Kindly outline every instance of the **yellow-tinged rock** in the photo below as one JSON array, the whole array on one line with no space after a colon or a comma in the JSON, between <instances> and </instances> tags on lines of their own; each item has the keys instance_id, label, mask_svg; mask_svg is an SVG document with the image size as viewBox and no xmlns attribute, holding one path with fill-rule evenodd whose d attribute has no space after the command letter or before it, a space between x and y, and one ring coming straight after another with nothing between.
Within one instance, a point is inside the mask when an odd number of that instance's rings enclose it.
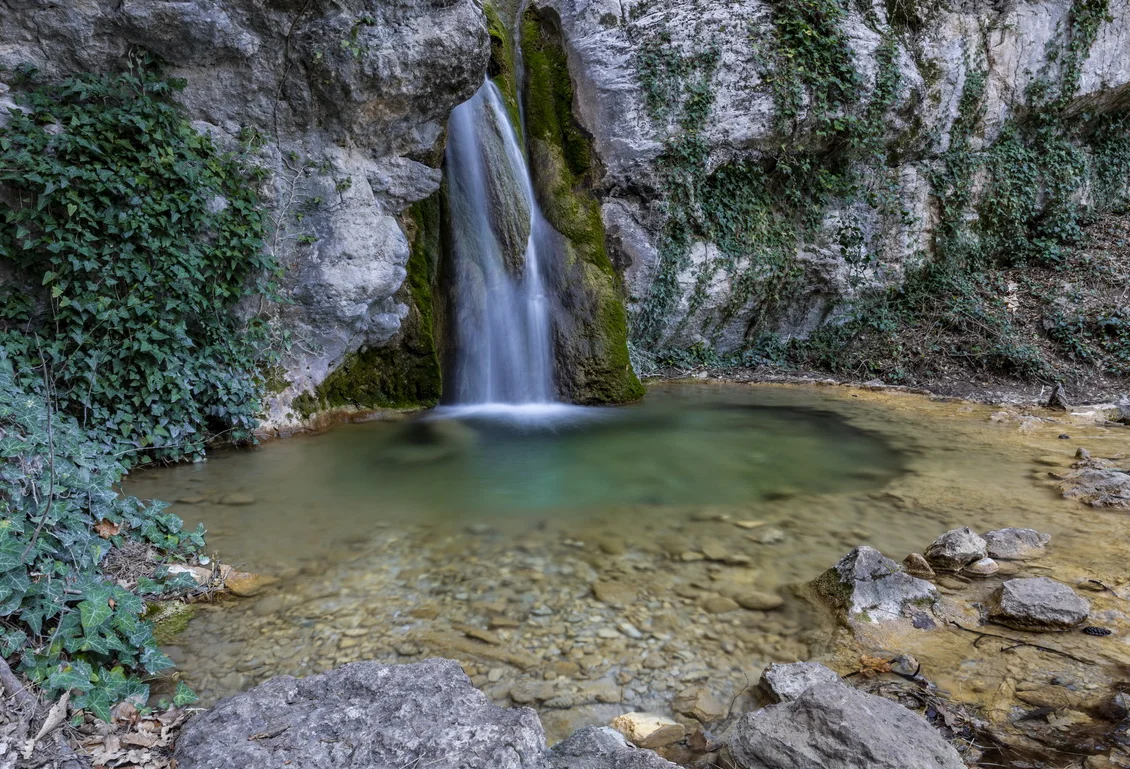
<instances>
[{"instance_id":1,"label":"yellow-tinged rock","mask_svg":"<svg viewBox=\"0 0 1130 769\"><path fill-rule=\"evenodd\" d=\"M668 718L655 714L640 712L631 712L617 716L609 725L638 747L650 749L659 748L677 742L685 737L686 731L684 726Z\"/></svg>"}]
</instances>

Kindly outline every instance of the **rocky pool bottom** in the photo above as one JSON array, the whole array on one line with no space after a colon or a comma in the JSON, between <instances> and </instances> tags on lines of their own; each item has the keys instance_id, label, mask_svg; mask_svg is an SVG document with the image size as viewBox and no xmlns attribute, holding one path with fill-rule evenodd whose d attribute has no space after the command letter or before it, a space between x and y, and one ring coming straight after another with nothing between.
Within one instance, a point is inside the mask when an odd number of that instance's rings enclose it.
<instances>
[{"instance_id":1,"label":"rocky pool bottom","mask_svg":"<svg viewBox=\"0 0 1130 769\"><path fill-rule=\"evenodd\" d=\"M933 714L954 736L975 719L965 758L1014 765L1076 765L1087 754L1107 755L1118 738L1118 693L1128 680L1126 511L1093 508L1061 497L1058 477L1070 472L1078 449L1123 464L1130 441L1126 427L1105 424L1102 415L1000 409L897 393L840 388L694 385L662 389L660 397L780 408L791 415L820 415L836 434L851 436L879 455L836 464L837 445L825 444L823 464L788 448L788 429L765 435L759 451L789 460L743 490L746 501L623 500L593 514L555 504L535 514L475 512L467 521L438 516L370 515L367 535L353 530L358 513L339 514L331 503L300 516L287 506L329 496L323 478L301 473L306 495L269 472L250 476L239 469L246 456L267 457L293 440L201 466L136 477L130 492L184 500L177 512L220 529L212 539L224 558L277 579L251 597L201 606L170 652L184 677L210 702L280 674L306 676L359 660L403 663L439 656L457 660L493 704L536 708L551 744L588 725L605 724L630 711L649 711L685 724L720 725L757 705L756 681L768 663L816 659ZM925 550L936 534L965 525L981 533L1009 526L1032 527L1052 537L1039 560L996 560L993 574L935 573L938 597L925 623L908 609L891 622L847 620L807 585L858 544L870 544L896 559ZM1094 636L1075 629L1055 634L982 624L1005 580L1049 575L1086 598ZM666 752L685 764L710 753L686 744ZM693 447L710 469L710 445ZM826 480L839 472L843 489L828 489ZM655 448L644 440L628 447L640 454ZM272 508L281 510L277 525L265 527Z\"/></svg>"}]
</instances>

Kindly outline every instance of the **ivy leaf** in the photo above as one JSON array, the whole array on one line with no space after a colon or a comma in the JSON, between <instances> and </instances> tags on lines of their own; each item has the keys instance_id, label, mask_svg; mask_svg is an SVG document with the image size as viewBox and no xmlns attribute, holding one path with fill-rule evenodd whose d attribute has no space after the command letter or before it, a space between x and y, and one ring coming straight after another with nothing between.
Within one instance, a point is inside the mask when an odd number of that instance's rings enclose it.
<instances>
[{"instance_id":1,"label":"ivy leaf","mask_svg":"<svg viewBox=\"0 0 1130 769\"><path fill-rule=\"evenodd\" d=\"M174 706L179 707L184 707L195 703L199 699L195 692L183 681L178 681L173 699Z\"/></svg>"},{"instance_id":2,"label":"ivy leaf","mask_svg":"<svg viewBox=\"0 0 1130 769\"><path fill-rule=\"evenodd\" d=\"M60 669L52 673L47 680L47 686L52 690L62 692L73 690L84 692L91 690L95 684L91 681L94 672L89 664L81 660L75 660Z\"/></svg>"},{"instance_id":3,"label":"ivy leaf","mask_svg":"<svg viewBox=\"0 0 1130 769\"><path fill-rule=\"evenodd\" d=\"M113 614L113 610L109 604L110 596L110 589L105 589L100 591L96 591L89 595L88 599L81 602L78 605L82 627L86 634L91 634L108 621Z\"/></svg>"}]
</instances>

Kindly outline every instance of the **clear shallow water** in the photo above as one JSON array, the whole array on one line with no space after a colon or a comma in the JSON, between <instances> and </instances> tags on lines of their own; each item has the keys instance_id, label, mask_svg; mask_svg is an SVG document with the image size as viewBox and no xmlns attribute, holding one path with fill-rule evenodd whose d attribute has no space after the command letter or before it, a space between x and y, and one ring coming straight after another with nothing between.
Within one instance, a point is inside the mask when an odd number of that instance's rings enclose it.
<instances>
[{"instance_id":1,"label":"clear shallow water","mask_svg":"<svg viewBox=\"0 0 1130 769\"><path fill-rule=\"evenodd\" d=\"M1064 501L1049 483L1048 471L1069 466L1077 446L1109 458L1130 450L1130 433L1055 416L994 418L992 407L844 388L692 384L654 386L643 403L622 409L590 410L559 406L441 410L402 421L343 426L323 435L273 442L251 451L218 453L209 462L135 474L126 490L143 496L187 500L172 507L191 524L204 521L221 559L280 578L259 597L205 605L169 652L206 704L280 673L306 675L359 659L406 663L433 655L457 658L493 702L537 706L551 740L629 710L666 711L677 692L700 684L727 702L737 701L767 662L812 658L827 648L831 627L789 587L814 578L855 545L871 544L897 560L924 547L946 529L968 525L981 532L1005 526L1032 526L1053 535L1049 557L1020 567L1025 575L1051 575L1071 585L1088 578L1119 586L1124 581L1130 516ZM970 663L985 654L970 645L975 636L956 631L909 645L932 679L961 699L982 704L1001 676L1047 682L1038 663L1004 654L997 673ZM741 597L752 592L781 595L779 609L714 612L719 597Z\"/></svg>"},{"instance_id":2,"label":"clear shallow water","mask_svg":"<svg viewBox=\"0 0 1130 769\"><path fill-rule=\"evenodd\" d=\"M137 474L130 482L131 493L174 501L174 511L191 521L203 520L212 532L210 543L224 556L250 568L273 570L281 559L315 556L320 548L373 533L372 526L399 523L530 525L539 521L600 517L629 505L654 511L697 505L736 505L797 495L876 489L901 472L902 458L880 435L851 425L842 416L818 408L767 401L744 390L675 387L654 391L641 404L620 408L585 408L560 404L484 404L444 408L403 420L344 425L324 434L271 443L251 451L220 452L206 462Z\"/></svg>"}]
</instances>

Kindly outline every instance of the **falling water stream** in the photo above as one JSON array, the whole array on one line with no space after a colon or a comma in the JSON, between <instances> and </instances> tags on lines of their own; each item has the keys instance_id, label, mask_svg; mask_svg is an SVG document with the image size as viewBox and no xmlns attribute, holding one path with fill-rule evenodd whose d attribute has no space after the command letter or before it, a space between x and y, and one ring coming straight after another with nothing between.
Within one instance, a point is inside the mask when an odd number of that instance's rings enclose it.
<instances>
[{"instance_id":1,"label":"falling water stream","mask_svg":"<svg viewBox=\"0 0 1130 769\"><path fill-rule=\"evenodd\" d=\"M538 206L524 153L498 88L488 80L472 99L456 108L451 116L446 160L449 183L455 263L457 369L451 401L457 405L548 404L554 400L552 334L543 260L551 252L548 225ZM523 232L527 235L521 254L508 254L505 246L519 245Z\"/></svg>"}]
</instances>

